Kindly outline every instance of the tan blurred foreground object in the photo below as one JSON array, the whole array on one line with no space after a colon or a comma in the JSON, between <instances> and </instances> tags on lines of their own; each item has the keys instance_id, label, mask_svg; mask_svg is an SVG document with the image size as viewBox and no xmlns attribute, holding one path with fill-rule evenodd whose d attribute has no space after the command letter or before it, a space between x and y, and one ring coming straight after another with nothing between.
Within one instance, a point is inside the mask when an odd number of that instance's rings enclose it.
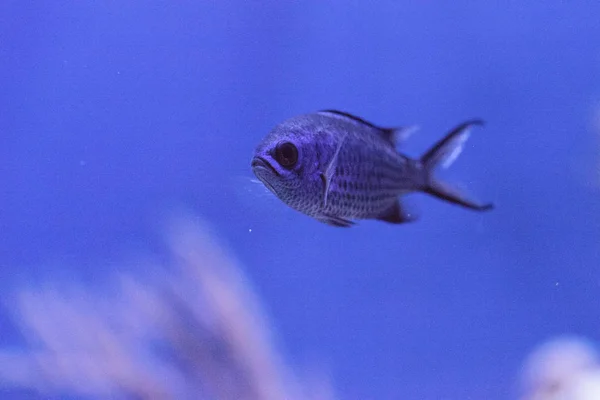
<instances>
[{"instance_id":1,"label":"tan blurred foreground object","mask_svg":"<svg viewBox=\"0 0 600 400\"><path fill-rule=\"evenodd\" d=\"M43 396L73 395L104 399L297 400L330 400L334 398L327 379L312 371L310 383L283 361L276 347L269 323L258 299L239 265L203 224L190 216L172 219L166 236L171 260L165 265L147 261L138 265L137 273L120 274L106 290L74 284L24 289L16 292L12 298L3 297L5 308L12 316L26 344L22 350L0 350L0 384L7 387L31 389ZM523 393L520 400L600 400L600 362L594 346L580 338L560 338L541 345L527 358L523 371Z\"/></svg>"},{"instance_id":2,"label":"tan blurred foreground object","mask_svg":"<svg viewBox=\"0 0 600 400\"><path fill-rule=\"evenodd\" d=\"M592 344L583 339L572 337L565 337L556 339L543 344L533 351L526 361L523 372L524 394L521 400L600 400L600 365L597 352Z\"/></svg>"},{"instance_id":3,"label":"tan blurred foreground object","mask_svg":"<svg viewBox=\"0 0 600 400\"><path fill-rule=\"evenodd\" d=\"M143 265L151 278L140 278L140 274L120 275L111 289L96 293L91 289L76 286L21 290L11 299L4 299L4 303L20 328L27 345L22 351L0 351L0 382L3 386L33 389L43 395L80 395L98 398L254 400L313 399L326 400L332 398L326 380L304 384L280 358L271 335L268 322L258 300L237 264L209 233L205 225L189 217L180 217L170 224L168 242L173 258L169 266Z\"/></svg>"}]
</instances>

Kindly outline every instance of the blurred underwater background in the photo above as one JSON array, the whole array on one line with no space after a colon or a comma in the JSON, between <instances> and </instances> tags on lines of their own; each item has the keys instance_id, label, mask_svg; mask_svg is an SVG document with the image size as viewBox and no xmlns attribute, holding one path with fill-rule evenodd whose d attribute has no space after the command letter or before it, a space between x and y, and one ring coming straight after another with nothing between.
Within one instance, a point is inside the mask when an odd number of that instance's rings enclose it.
<instances>
[{"instance_id":1,"label":"blurred underwater background","mask_svg":"<svg viewBox=\"0 0 600 400\"><path fill-rule=\"evenodd\" d=\"M0 9L0 399L239 399L600 400L599 322L600 253L600 3L559 1L494 3L411 1L261 1L100 1L30 2L3 0ZM407 199L420 215L417 222L400 226L365 220L350 229L334 229L290 209L256 182L249 165L255 146L280 120L322 109L342 109L384 126L419 125L399 151L417 157L458 122L481 117L487 125L474 131L459 159L442 177L497 206L491 213L473 213L418 193Z\"/></svg>"}]
</instances>

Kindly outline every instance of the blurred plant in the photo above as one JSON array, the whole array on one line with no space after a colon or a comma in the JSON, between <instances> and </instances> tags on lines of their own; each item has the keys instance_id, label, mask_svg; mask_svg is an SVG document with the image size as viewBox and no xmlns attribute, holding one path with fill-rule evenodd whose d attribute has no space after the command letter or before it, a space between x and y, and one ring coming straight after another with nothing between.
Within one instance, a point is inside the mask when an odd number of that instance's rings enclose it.
<instances>
[{"instance_id":1,"label":"blurred plant","mask_svg":"<svg viewBox=\"0 0 600 400\"><path fill-rule=\"evenodd\" d=\"M325 380L302 385L299 379L281 359L276 349L267 320L258 300L238 265L214 239L202 223L195 223L189 218L178 218L170 227L168 242L173 259L169 266L143 265L146 279L122 273L113 288L95 294L87 288L72 286L67 288L51 287L23 290L17 293L8 305L26 341L26 351L0 351L0 382L5 386L30 388L44 395L76 395L94 398L255 400L312 399L327 400L332 396Z\"/></svg>"}]
</instances>

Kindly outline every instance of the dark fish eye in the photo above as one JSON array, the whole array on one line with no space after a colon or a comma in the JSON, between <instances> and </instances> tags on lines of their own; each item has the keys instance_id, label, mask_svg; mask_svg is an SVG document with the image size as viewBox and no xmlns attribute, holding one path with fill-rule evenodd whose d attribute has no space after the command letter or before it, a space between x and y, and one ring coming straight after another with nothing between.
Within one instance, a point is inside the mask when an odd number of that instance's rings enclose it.
<instances>
[{"instance_id":1,"label":"dark fish eye","mask_svg":"<svg viewBox=\"0 0 600 400\"><path fill-rule=\"evenodd\" d=\"M295 145L289 142L283 142L277 145L275 153L275 157L278 163L282 166L289 169L293 167L297 163L298 159L298 151Z\"/></svg>"}]
</instances>

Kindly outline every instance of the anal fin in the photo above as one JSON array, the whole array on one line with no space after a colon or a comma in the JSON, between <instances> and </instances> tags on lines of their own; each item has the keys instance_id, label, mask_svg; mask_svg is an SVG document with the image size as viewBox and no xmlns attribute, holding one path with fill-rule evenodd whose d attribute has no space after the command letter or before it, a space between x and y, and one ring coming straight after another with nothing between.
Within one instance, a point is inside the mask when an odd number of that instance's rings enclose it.
<instances>
[{"instance_id":1,"label":"anal fin","mask_svg":"<svg viewBox=\"0 0 600 400\"><path fill-rule=\"evenodd\" d=\"M411 222L416 221L417 217L414 213L410 213L403 205L399 199L396 202L376 219L382 221L394 224L399 224Z\"/></svg>"}]
</instances>

